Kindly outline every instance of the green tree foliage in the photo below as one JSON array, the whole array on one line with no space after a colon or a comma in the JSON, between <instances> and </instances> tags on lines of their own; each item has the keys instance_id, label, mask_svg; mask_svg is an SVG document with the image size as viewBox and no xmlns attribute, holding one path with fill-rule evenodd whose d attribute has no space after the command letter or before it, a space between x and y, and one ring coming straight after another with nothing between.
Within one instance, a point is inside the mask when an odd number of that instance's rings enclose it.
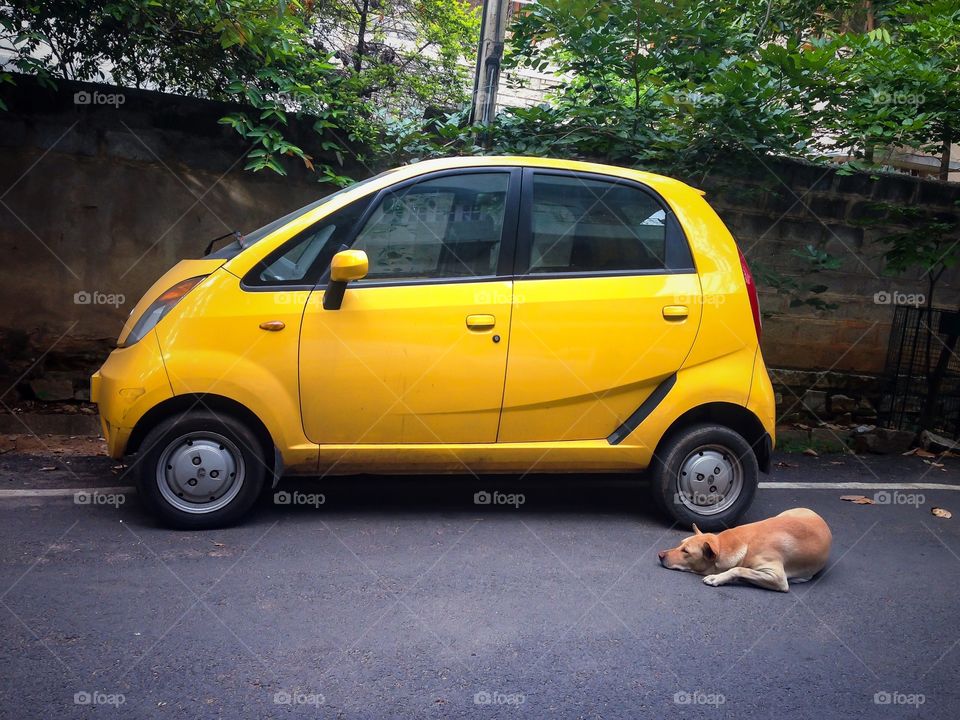
<instances>
[{"instance_id":1,"label":"green tree foliage","mask_svg":"<svg viewBox=\"0 0 960 720\"><path fill-rule=\"evenodd\" d=\"M629 157L661 167L693 167L742 149L819 159L831 154L859 157L862 165L883 161L892 150L903 145L936 150L955 135L949 119L957 113L960 9L955 0L932 0L927 2L750 0L722 4L707 0L541 0L525 7L513 26L512 65L559 72L566 80L548 106L514 112L502 119L501 143L527 151Z\"/></svg>"},{"instance_id":2,"label":"green tree foliage","mask_svg":"<svg viewBox=\"0 0 960 720\"><path fill-rule=\"evenodd\" d=\"M252 143L247 168L285 172L280 158L293 155L313 168L312 159L285 136L289 113L309 115L325 149L339 154L349 143L369 143L378 137L390 107L409 116L433 107L463 103L467 84L461 60L473 55L478 29L477 11L464 0L296 0L16 0L0 5L0 48L11 56L8 69L37 75L48 83L56 79L107 80L117 84L236 102L248 107L222 119ZM319 166L323 179L342 181L331 166ZM0 81L12 81L9 71Z\"/></svg>"},{"instance_id":3,"label":"green tree foliage","mask_svg":"<svg viewBox=\"0 0 960 720\"><path fill-rule=\"evenodd\" d=\"M829 110L823 113L823 126L836 140L837 145L863 161L853 168L885 163L891 154L905 147L942 155L941 177L945 180L950 144L960 139L956 118L960 109L960 5L954 0L930 0L923 2L890 3L879 9L878 24L874 29L860 33L846 32L834 37L831 47L835 48L835 59L830 68L838 90Z\"/></svg>"}]
</instances>

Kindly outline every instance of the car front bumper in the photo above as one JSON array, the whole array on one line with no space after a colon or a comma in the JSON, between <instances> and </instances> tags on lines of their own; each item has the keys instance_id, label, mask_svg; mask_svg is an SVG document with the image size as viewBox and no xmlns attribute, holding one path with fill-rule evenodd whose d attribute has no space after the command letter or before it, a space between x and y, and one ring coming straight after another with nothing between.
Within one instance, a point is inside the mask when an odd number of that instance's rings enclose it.
<instances>
[{"instance_id":1,"label":"car front bumper","mask_svg":"<svg viewBox=\"0 0 960 720\"><path fill-rule=\"evenodd\" d=\"M137 343L127 348L118 348L113 351L102 366L91 378L91 401L97 404L103 433L106 440L110 457L118 459L124 456L130 435L137 422L152 408L174 395L164 366L156 333L151 332Z\"/></svg>"}]
</instances>

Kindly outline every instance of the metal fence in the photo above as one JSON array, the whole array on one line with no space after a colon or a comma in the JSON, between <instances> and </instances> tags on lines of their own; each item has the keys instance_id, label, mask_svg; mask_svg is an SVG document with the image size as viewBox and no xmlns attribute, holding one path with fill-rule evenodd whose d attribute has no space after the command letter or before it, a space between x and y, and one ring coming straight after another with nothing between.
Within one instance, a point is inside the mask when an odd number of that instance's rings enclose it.
<instances>
[{"instance_id":1,"label":"metal fence","mask_svg":"<svg viewBox=\"0 0 960 720\"><path fill-rule=\"evenodd\" d=\"M940 309L902 305L895 308L889 341L885 372L887 389L880 408L880 414L888 426L904 430L918 430L923 409L929 398L931 405L932 428L951 437L960 436L960 356L957 351L960 334L960 312ZM943 374L938 388L932 388L931 380L939 369Z\"/></svg>"}]
</instances>

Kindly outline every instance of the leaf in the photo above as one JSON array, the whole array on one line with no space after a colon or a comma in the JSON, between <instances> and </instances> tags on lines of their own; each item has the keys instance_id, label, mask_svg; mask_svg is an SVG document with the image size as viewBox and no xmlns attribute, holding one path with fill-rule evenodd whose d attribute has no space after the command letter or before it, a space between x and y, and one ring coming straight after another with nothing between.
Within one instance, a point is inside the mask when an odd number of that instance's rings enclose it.
<instances>
[{"instance_id":1,"label":"leaf","mask_svg":"<svg viewBox=\"0 0 960 720\"><path fill-rule=\"evenodd\" d=\"M818 457L819 455L815 449L811 448L806 448L803 452L802 454L808 456L814 457Z\"/></svg>"},{"instance_id":2,"label":"leaf","mask_svg":"<svg viewBox=\"0 0 960 720\"><path fill-rule=\"evenodd\" d=\"M841 500L851 502L855 504L864 505L871 505L875 504L873 500L862 495L845 495L840 497Z\"/></svg>"},{"instance_id":3,"label":"leaf","mask_svg":"<svg viewBox=\"0 0 960 720\"><path fill-rule=\"evenodd\" d=\"M939 518L948 519L952 518L952 512L946 509L938 507L933 507L931 510L931 514Z\"/></svg>"}]
</instances>

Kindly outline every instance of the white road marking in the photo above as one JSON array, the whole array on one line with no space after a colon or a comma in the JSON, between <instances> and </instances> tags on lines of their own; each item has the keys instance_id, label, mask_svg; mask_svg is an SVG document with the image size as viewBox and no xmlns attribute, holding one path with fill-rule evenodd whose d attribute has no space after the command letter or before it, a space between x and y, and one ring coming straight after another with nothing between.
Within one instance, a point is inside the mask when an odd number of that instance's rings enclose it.
<instances>
[{"instance_id":1,"label":"white road marking","mask_svg":"<svg viewBox=\"0 0 960 720\"><path fill-rule=\"evenodd\" d=\"M836 489L889 490L960 490L960 485L937 483L892 483L870 482L836 482L832 483L816 482L759 482L758 487L762 489L817 489L832 490Z\"/></svg>"},{"instance_id":2,"label":"white road marking","mask_svg":"<svg viewBox=\"0 0 960 720\"><path fill-rule=\"evenodd\" d=\"M89 495L96 494L102 495L109 494L128 494L136 491L133 486L121 486L119 487L73 488L15 489L0 489L0 499L7 498L42 497L72 497L78 494L85 494Z\"/></svg>"},{"instance_id":3,"label":"white road marking","mask_svg":"<svg viewBox=\"0 0 960 720\"><path fill-rule=\"evenodd\" d=\"M871 482L839 482L835 483L815 482L759 482L758 487L762 489L822 490L939 490L956 491L960 490L960 485L939 483L893 483ZM131 494L136 492L135 486L118 486L114 487L80 488L0 489L0 500L7 498L56 497L72 497L77 494Z\"/></svg>"}]
</instances>

